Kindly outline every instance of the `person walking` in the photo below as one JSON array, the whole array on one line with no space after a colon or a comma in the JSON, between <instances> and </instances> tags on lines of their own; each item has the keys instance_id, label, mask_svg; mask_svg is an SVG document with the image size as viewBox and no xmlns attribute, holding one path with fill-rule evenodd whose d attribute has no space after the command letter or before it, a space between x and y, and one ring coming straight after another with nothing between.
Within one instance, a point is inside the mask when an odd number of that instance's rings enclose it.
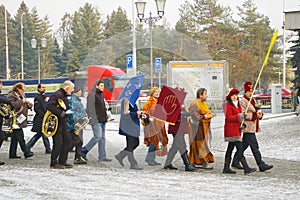
<instances>
[{"instance_id":1,"label":"person walking","mask_svg":"<svg viewBox=\"0 0 300 200\"><path fill-rule=\"evenodd\" d=\"M104 95L103 93L104 89L104 82L101 80L97 80L95 86L92 90L88 95L87 100L87 112L88 116L90 119L89 124L91 124L93 132L93 136L90 140L82 149L82 156L86 161L87 159L87 154L97 143L98 145L98 160L104 162L109 162L113 160L106 157L106 147L105 127L107 120L107 116Z\"/></svg>"},{"instance_id":2,"label":"person walking","mask_svg":"<svg viewBox=\"0 0 300 200\"><path fill-rule=\"evenodd\" d=\"M6 113L2 113L6 115L2 116L4 115L0 115L0 149L2 145L2 144L6 137L4 131L2 131L3 119L4 118L8 118L10 113L8 113L4 112ZM0 102L1 106L7 107L8 105L10 108L10 110L13 110L13 107L11 103L7 98L0 96ZM3 86L3 85L2 81L0 79L0 92L1 94L1 90ZM0 165L4 165L5 163L6 162L0 161Z\"/></svg>"},{"instance_id":3,"label":"person walking","mask_svg":"<svg viewBox=\"0 0 300 200\"><path fill-rule=\"evenodd\" d=\"M157 103L160 91L158 87L153 87L150 92L150 96L149 98L143 107L143 112L144 112L150 117L149 124L144 124L144 144L148 147L148 151L145 159L146 163L150 166L160 165L160 163L156 162L156 155L163 156L167 154L167 146L168 140L166 132L165 123L151 117Z\"/></svg>"},{"instance_id":4,"label":"person walking","mask_svg":"<svg viewBox=\"0 0 300 200\"><path fill-rule=\"evenodd\" d=\"M296 108L295 106L296 110L296 115L298 116L300 112L300 83L299 81L296 85L294 92L295 102Z\"/></svg>"},{"instance_id":5,"label":"person walking","mask_svg":"<svg viewBox=\"0 0 300 200\"><path fill-rule=\"evenodd\" d=\"M252 96L254 91L253 90L253 86L252 82L245 82L244 85L244 95L240 102L243 110L247 115L247 116L244 121L244 122L246 126L244 130L243 131L243 137L242 141L243 147L243 152L250 146L253 155L258 166L260 171L263 172L272 168L273 168L273 165L269 165L265 163L262 159L262 157L259 148L258 142L256 137L256 133L260 131L259 122L262 118L263 114L256 105L256 101ZM239 157L237 152L236 152L232 163L232 167L239 169L243 169L244 168L240 165L238 157Z\"/></svg>"},{"instance_id":6,"label":"person walking","mask_svg":"<svg viewBox=\"0 0 300 200\"><path fill-rule=\"evenodd\" d=\"M172 134L173 138L173 142L168 154L167 157L164 167L164 169L178 170L176 169L178 168L174 166L173 167L172 162L178 150L180 154L182 159L185 166L185 171L194 171L198 168L196 168L190 164L187 153L187 148L184 136L190 133L190 127L188 122L188 118L191 114L185 110L187 109L182 104L181 111L181 112L175 124L174 125L170 124L169 123L168 130L168 134Z\"/></svg>"},{"instance_id":7,"label":"person walking","mask_svg":"<svg viewBox=\"0 0 300 200\"><path fill-rule=\"evenodd\" d=\"M190 146L189 159L191 164L200 168L207 169L212 169L214 168L208 164L214 162L214 157L210 149L210 144L212 135L211 134L211 129L210 125L211 119L215 116L210 111L206 103L207 99L207 90L204 88L198 88L196 95L197 100L192 101L189 108L189 112L191 113L191 128L192 130L190 140Z\"/></svg>"},{"instance_id":8,"label":"person walking","mask_svg":"<svg viewBox=\"0 0 300 200\"><path fill-rule=\"evenodd\" d=\"M68 133L70 137L71 143L71 147L68 149L73 149L71 148L75 147L75 151L74 164L87 164L87 161L83 159L81 155L82 153L82 145L83 143L81 137L82 139L82 134L83 130L76 130L75 124L80 123L78 124L82 124L85 117L86 117L85 110L83 106L79 97L81 96L81 90L79 86L75 85L74 90L71 96L68 96L70 110L72 111L72 114L68 115Z\"/></svg>"},{"instance_id":9,"label":"person walking","mask_svg":"<svg viewBox=\"0 0 300 200\"><path fill-rule=\"evenodd\" d=\"M139 166L135 158L134 157L134 150L139 146L140 126L140 118L146 118L146 115L142 113L144 112L139 111L136 104L133 106L130 105L127 99L123 99L121 106L121 114L119 128L119 134L125 136L126 136L126 147L118 153L115 157L117 159L121 166L124 166L123 160L126 156L127 157L130 164L130 169L138 170L142 170L143 168Z\"/></svg>"},{"instance_id":10,"label":"person walking","mask_svg":"<svg viewBox=\"0 0 300 200\"><path fill-rule=\"evenodd\" d=\"M15 116L12 117L12 126L16 127L12 127L12 133L10 146L9 151L9 158L12 159L18 159L22 157L17 155L17 146L19 142L22 151L23 151L25 159L31 157L35 154L34 153L30 151L27 147L25 142L23 128L27 127L27 123L28 109L31 109L34 105L29 102L28 102L25 96L25 84L21 82L19 82L14 85L12 91L8 92L7 99L10 101L14 108L15 112Z\"/></svg>"},{"instance_id":11,"label":"person walking","mask_svg":"<svg viewBox=\"0 0 300 200\"><path fill-rule=\"evenodd\" d=\"M38 93L35 97L34 100L34 107L35 115L33 121L33 126L31 130L32 132L36 132L36 134L28 141L26 145L29 150L31 150L31 149L39 139L40 138L42 137L44 146L45 148L45 153L47 154L51 154L52 151L50 146L50 142L48 138L42 133L42 124L43 118L46 112L46 95L45 97L46 88L44 84L43 83L39 83L37 87Z\"/></svg>"},{"instance_id":12,"label":"person walking","mask_svg":"<svg viewBox=\"0 0 300 200\"><path fill-rule=\"evenodd\" d=\"M239 91L234 88L230 90L230 91L226 97L226 101L224 107L225 120L224 131L224 136L225 142L228 142L228 144L225 156L225 160L224 164L223 173L231 174L235 174L236 172L230 169L231 158L234 147L236 147L237 151L237 160L239 160L242 164L244 169L244 173L245 175L256 171L255 167L254 169L249 167L243 154L242 135L240 128L241 122L245 119L246 115L242 112L242 108L239 101L238 97Z\"/></svg>"},{"instance_id":13,"label":"person walking","mask_svg":"<svg viewBox=\"0 0 300 200\"><path fill-rule=\"evenodd\" d=\"M70 139L67 132L68 124L68 119L67 115L71 113L69 109L69 104L67 96L71 95L74 89L74 85L71 81L67 80L62 85L60 89L55 92L50 96L49 100L46 104L46 107L50 112L58 117L58 127L56 133L52 136L53 140L53 146L51 156L50 167L55 169L59 169L72 168L72 165L67 163L68 154L71 143Z\"/></svg>"}]
</instances>

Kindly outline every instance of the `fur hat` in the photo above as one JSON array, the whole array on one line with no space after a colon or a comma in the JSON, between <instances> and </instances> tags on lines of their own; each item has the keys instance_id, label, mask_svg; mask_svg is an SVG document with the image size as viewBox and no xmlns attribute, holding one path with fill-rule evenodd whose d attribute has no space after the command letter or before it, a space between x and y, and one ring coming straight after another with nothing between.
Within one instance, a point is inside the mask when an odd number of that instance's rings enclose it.
<instances>
[{"instance_id":1,"label":"fur hat","mask_svg":"<svg viewBox=\"0 0 300 200\"><path fill-rule=\"evenodd\" d=\"M238 90L234 88L233 89L232 88L226 97L226 99L229 99L232 95L237 94L239 94L239 90Z\"/></svg>"},{"instance_id":2,"label":"fur hat","mask_svg":"<svg viewBox=\"0 0 300 200\"><path fill-rule=\"evenodd\" d=\"M253 86L252 82L245 82L244 85L244 93L248 92L249 91L253 92Z\"/></svg>"}]
</instances>

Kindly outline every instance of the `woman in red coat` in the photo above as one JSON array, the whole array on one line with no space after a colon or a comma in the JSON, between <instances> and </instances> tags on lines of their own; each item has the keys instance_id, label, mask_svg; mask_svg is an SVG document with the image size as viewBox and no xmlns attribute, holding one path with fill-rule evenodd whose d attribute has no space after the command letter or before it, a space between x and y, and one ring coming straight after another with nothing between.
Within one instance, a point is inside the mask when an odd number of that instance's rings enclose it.
<instances>
[{"instance_id":1,"label":"woman in red coat","mask_svg":"<svg viewBox=\"0 0 300 200\"><path fill-rule=\"evenodd\" d=\"M225 142L228 142L228 145L225 156L225 161L223 171L223 173L227 173L232 174L236 173L235 171L231 170L229 166L231 161L231 157L234 147L236 147L238 160L240 160L243 166L245 175L253 172L257 170L255 168L251 168L249 167L243 154L242 138L241 133L240 127L241 123L246 116L247 115L242 112L242 108L240 105L238 98L239 91L237 89L233 88L226 97L226 101L224 107L225 120L224 131L224 136Z\"/></svg>"}]
</instances>

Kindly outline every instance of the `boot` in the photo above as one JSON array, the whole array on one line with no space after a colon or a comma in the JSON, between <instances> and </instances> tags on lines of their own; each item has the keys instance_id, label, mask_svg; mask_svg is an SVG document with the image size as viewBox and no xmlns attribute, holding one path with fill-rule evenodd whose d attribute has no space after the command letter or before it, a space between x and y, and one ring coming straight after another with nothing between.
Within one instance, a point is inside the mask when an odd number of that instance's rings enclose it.
<instances>
[{"instance_id":1,"label":"boot","mask_svg":"<svg viewBox=\"0 0 300 200\"><path fill-rule=\"evenodd\" d=\"M175 170L179 169L171 164L168 165L163 167L165 168L163 169L167 169Z\"/></svg>"},{"instance_id":2,"label":"boot","mask_svg":"<svg viewBox=\"0 0 300 200\"><path fill-rule=\"evenodd\" d=\"M236 172L230 169L229 164L230 166L231 158L225 158L224 166L223 171L223 173L231 174L235 174Z\"/></svg>"},{"instance_id":3,"label":"boot","mask_svg":"<svg viewBox=\"0 0 300 200\"><path fill-rule=\"evenodd\" d=\"M243 168L240 163L237 159L237 154L235 153L232 163L231 167L238 169L243 169Z\"/></svg>"},{"instance_id":4,"label":"boot","mask_svg":"<svg viewBox=\"0 0 300 200\"><path fill-rule=\"evenodd\" d=\"M121 166L124 166L123 160L127 155L127 151L123 150L118 153L120 154L115 155L115 157L118 161Z\"/></svg>"},{"instance_id":5,"label":"boot","mask_svg":"<svg viewBox=\"0 0 300 200\"><path fill-rule=\"evenodd\" d=\"M87 156L88 151L86 147L83 147L82 150L82 155L81 153L82 158L83 158L87 161L88 161Z\"/></svg>"},{"instance_id":6,"label":"boot","mask_svg":"<svg viewBox=\"0 0 300 200\"><path fill-rule=\"evenodd\" d=\"M29 151L25 153L24 154L25 159L29 158L30 157L34 156L34 153L30 151Z\"/></svg>"},{"instance_id":7,"label":"boot","mask_svg":"<svg viewBox=\"0 0 300 200\"><path fill-rule=\"evenodd\" d=\"M272 168L273 168L273 165L269 165L264 163L260 165L259 168L260 171L263 172Z\"/></svg>"},{"instance_id":8,"label":"boot","mask_svg":"<svg viewBox=\"0 0 300 200\"><path fill-rule=\"evenodd\" d=\"M142 170L143 168L138 165L137 162L134 157L133 152L128 152L127 154L129 162L130 162L130 169L138 170Z\"/></svg>"},{"instance_id":9,"label":"boot","mask_svg":"<svg viewBox=\"0 0 300 200\"><path fill-rule=\"evenodd\" d=\"M241 165L238 161L238 163L235 163L233 162L231 166L234 168L239 169L244 169L242 165L241 167Z\"/></svg>"},{"instance_id":10,"label":"boot","mask_svg":"<svg viewBox=\"0 0 300 200\"><path fill-rule=\"evenodd\" d=\"M196 168L190 164L187 154L187 150L185 153L181 155L183 161L185 166L185 171L194 171L198 169Z\"/></svg>"},{"instance_id":11,"label":"boot","mask_svg":"<svg viewBox=\"0 0 300 200\"><path fill-rule=\"evenodd\" d=\"M252 173L256 171L256 168L250 168L247 163L245 158L244 155L241 159L241 162L243 166L244 170L244 175L246 175Z\"/></svg>"}]
</instances>

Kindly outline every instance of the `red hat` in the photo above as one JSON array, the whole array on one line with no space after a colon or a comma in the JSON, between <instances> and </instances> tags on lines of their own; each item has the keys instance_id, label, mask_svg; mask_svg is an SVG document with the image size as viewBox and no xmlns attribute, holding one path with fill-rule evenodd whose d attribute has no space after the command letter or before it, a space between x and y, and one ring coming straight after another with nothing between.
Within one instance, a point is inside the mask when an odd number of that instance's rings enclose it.
<instances>
[{"instance_id":1,"label":"red hat","mask_svg":"<svg viewBox=\"0 0 300 200\"><path fill-rule=\"evenodd\" d=\"M252 82L245 82L244 85L244 91L245 93L249 91L253 92L253 86Z\"/></svg>"},{"instance_id":2,"label":"red hat","mask_svg":"<svg viewBox=\"0 0 300 200\"><path fill-rule=\"evenodd\" d=\"M238 90L234 88L233 89L232 88L226 97L226 99L229 99L232 95L237 94L239 94L239 90Z\"/></svg>"}]
</instances>

